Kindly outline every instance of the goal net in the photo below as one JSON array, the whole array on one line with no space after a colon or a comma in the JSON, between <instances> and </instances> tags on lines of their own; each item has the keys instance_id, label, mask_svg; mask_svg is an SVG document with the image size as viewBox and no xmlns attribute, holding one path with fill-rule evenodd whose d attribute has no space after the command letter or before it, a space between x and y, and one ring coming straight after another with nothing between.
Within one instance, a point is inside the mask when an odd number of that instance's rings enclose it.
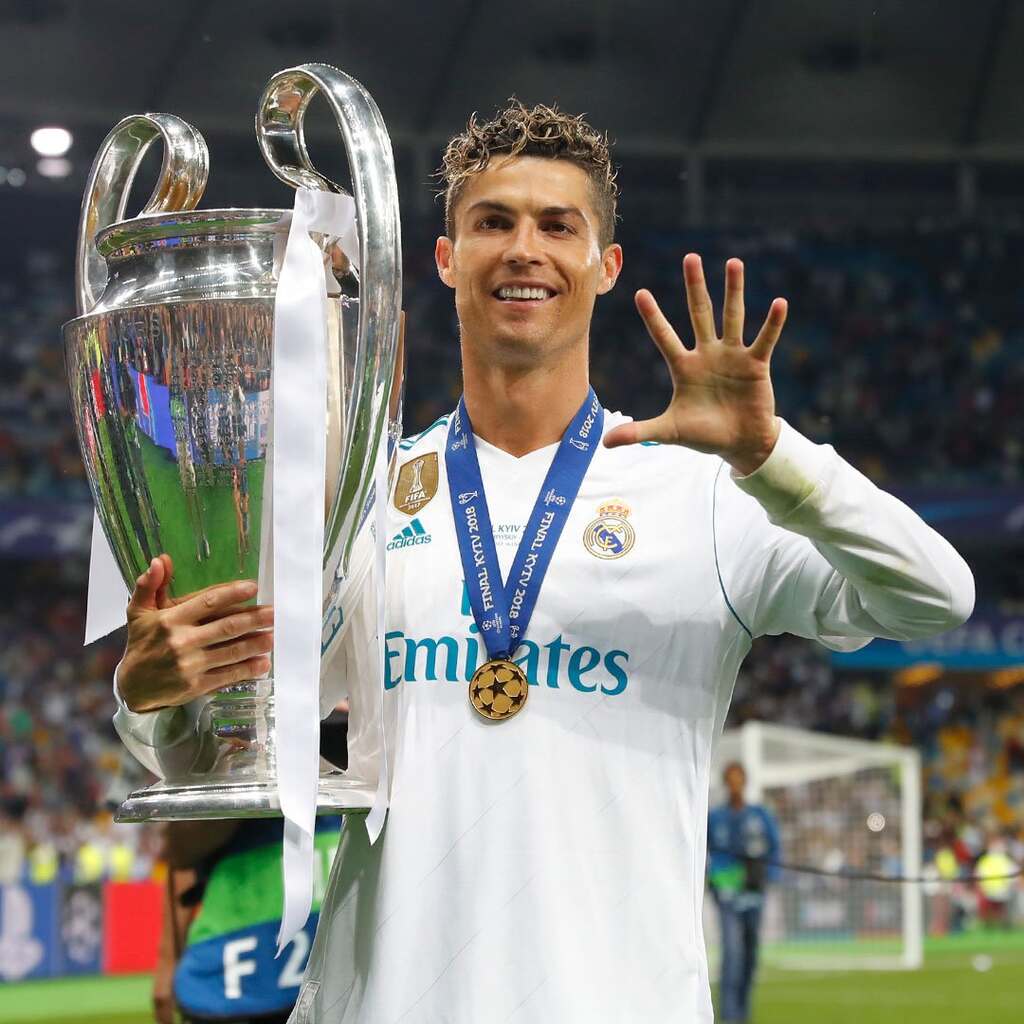
<instances>
[{"instance_id":1,"label":"goal net","mask_svg":"<svg viewBox=\"0 0 1024 1024\"><path fill-rule=\"evenodd\" d=\"M711 807L725 801L721 769L732 761L741 762L747 774L746 802L764 804L777 818L781 844L779 877L768 889L762 917L762 962L786 967L831 970L854 969L913 969L922 965L922 893L919 884L879 881L858 876L919 877L921 872L920 758L915 750L753 721L723 734L716 748L712 773ZM710 895L705 899L705 933L711 958L717 959L717 915Z\"/></svg>"}]
</instances>

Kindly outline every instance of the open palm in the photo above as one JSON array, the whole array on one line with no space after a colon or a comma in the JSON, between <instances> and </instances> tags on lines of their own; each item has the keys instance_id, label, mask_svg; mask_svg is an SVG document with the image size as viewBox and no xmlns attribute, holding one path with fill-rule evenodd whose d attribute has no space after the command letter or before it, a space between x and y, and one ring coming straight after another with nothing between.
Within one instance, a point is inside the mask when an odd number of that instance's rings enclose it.
<instances>
[{"instance_id":1,"label":"open palm","mask_svg":"<svg viewBox=\"0 0 1024 1024\"><path fill-rule=\"evenodd\" d=\"M771 452L779 430L770 375L770 359L787 317L787 300L776 298L756 339L748 346L743 341L744 311L743 263L738 259L727 260L722 338L717 336L712 305L699 256L690 252L683 261L683 273L695 346L687 349L648 290L637 291L636 307L668 366L673 384L673 397L666 411L654 419L624 424L610 431L603 442L610 447L650 440L689 447L707 453L718 454L745 475L758 467Z\"/></svg>"}]
</instances>

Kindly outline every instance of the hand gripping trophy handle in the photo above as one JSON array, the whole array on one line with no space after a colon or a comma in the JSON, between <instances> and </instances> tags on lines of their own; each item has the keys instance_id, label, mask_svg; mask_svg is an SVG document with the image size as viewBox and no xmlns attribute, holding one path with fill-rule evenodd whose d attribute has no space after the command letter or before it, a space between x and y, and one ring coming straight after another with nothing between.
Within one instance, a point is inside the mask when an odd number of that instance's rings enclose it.
<instances>
[{"instance_id":1,"label":"hand gripping trophy handle","mask_svg":"<svg viewBox=\"0 0 1024 1024\"><path fill-rule=\"evenodd\" d=\"M142 160L153 142L160 138L164 144L163 161L158 180L148 201L137 216L193 210L202 196L208 179L209 153L202 135L184 120L166 113L148 113L127 116L116 124L103 141L91 168L81 209L76 256L76 307L79 316L87 314L94 308L107 280L107 264L96 249L96 237L104 229L123 220L131 188Z\"/></svg>"}]
</instances>

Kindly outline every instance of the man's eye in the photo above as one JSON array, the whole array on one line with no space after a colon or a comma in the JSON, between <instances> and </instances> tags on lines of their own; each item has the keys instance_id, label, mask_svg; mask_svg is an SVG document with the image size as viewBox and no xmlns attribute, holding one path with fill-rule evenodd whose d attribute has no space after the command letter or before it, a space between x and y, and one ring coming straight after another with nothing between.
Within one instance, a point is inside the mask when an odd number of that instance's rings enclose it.
<instances>
[{"instance_id":1,"label":"man's eye","mask_svg":"<svg viewBox=\"0 0 1024 1024\"><path fill-rule=\"evenodd\" d=\"M572 232L571 226L564 222L551 222L546 226L546 230L555 233L562 233L567 234Z\"/></svg>"},{"instance_id":2,"label":"man's eye","mask_svg":"<svg viewBox=\"0 0 1024 1024\"><path fill-rule=\"evenodd\" d=\"M484 230L492 230L500 228L506 224L505 219L497 216L491 216L482 219L478 224L478 227Z\"/></svg>"}]
</instances>

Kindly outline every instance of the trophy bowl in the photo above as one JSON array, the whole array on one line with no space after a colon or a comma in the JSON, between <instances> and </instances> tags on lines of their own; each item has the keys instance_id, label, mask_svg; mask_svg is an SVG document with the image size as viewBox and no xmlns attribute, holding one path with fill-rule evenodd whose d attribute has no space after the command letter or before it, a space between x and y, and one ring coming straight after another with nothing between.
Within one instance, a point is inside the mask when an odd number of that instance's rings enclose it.
<instances>
[{"instance_id":1,"label":"trophy bowl","mask_svg":"<svg viewBox=\"0 0 1024 1024\"><path fill-rule=\"evenodd\" d=\"M172 597L241 578L265 581L273 537L270 495L273 362L276 289L293 213L276 209L194 209L206 184L207 150L196 129L166 113L128 116L111 131L96 157L83 203L78 252L78 316L62 328L73 415L98 517L127 587L164 551L173 559ZM397 191L390 143L377 107L359 84L338 70L318 64L284 70L270 79L255 119L260 148L275 175L292 186L348 194L311 167L301 126L310 99L319 92L328 100L346 144L352 180L358 243L326 234L310 235L322 253L326 288L327 398L322 658L328 655L352 549L371 503L375 461L387 421L397 347L401 283ZM269 675L225 688L184 708L160 711L184 738L161 764L161 782L131 795L118 812L119 821L277 815L274 669ZM322 762L317 812L360 811L370 807L378 782L380 699L377 679L346 679L350 708L349 768L341 772ZM123 218L128 193L143 153L156 140L164 142L163 168L149 205L135 218Z\"/></svg>"}]
</instances>

